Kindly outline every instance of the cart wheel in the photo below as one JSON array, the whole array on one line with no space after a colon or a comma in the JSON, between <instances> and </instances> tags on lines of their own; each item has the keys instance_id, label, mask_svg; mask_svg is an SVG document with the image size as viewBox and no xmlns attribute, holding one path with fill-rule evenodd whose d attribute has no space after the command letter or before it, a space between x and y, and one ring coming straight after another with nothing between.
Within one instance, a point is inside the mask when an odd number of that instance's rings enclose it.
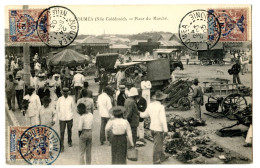
<instances>
[{"instance_id":1,"label":"cart wheel","mask_svg":"<svg viewBox=\"0 0 260 168\"><path fill-rule=\"evenodd\" d=\"M191 108L191 104L189 98L187 97L183 97L179 99L178 103L178 107L182 108L181 109L181 110L186 111L190 109Z\"/></svg>"},{"instance_id":2,"label":"cart wheel","mask_svg":"<svg viewBox=\"0 0 260 168\"><path fill-rule=\"evenodd\" d=\"M235 119L234 113L235 114L239 111L243 109L247 106L247 102L245 98L243 98L245 97L239 94L232 94L230 95L229 95L223 100L221 105L222 111L226 116L228 118L232 120L233 119Z\"/></svg>"},{"instance_id":3,"label":"cart wheel","mask_svg":"<svg viewBox=\"0 0 260 168\"><path fill-rule=\"evenodd\" d=\"M135 70L138 70L139 72L143 72L141 68L136 66L132 66L130 67L129 67L125 69L125 74L127 78L128 76L129 78L130 74L134 73Z\"/></svg>"}]
</instances>

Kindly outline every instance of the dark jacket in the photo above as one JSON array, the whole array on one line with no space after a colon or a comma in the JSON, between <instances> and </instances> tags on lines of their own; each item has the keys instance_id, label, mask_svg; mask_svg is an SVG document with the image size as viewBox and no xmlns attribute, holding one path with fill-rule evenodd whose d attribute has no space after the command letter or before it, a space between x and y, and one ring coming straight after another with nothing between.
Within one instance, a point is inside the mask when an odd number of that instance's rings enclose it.
<instances>
[{"instance_id":1,"label":"dark jacket","mask_svg":"<svg viewBox=\"0 0 260 168\"><path fill-rule=\"evenodd\" d=\"M234 75L235 73L235 75L239 74L239 73L241 69L241 67L239 63L237 63L233 65L231 69Z\"/></svg>"},{"instance_id":2,"label":"dark jacket","mask_svg":"<svg viewBox=\"0 0 260 168\"><path fill-rule=\"evenodd\" d=\"M101 73L100 78L100 85L107 85L108 83L108 77L106 73L104 72L105 73Z\"/></svg>"},{"instance_id":3,"label":"dark jacket","mask_svg":"<svg viewBox=\"0 0 260 168\"><path fill-rule=\"evenodd\" d=\"M139 97L141 98L137 101L137 107L139 112L144 112L145 111L147 107L147 103L145 99L143 97ZM143 122L144 120L144 119L140 117L139 122Z\"/></svg>"},{"instance_id":4,"label":"dark jacket","mask_svg":"<svg viewBox=\"0 0 260 168\"><path fill-rule=\"evenodd\" d=\"M127 98L124 104L124 106L126 110L124 116L125 119L127 119L131 127L138 127L139 125L139 114L136 102L132 97L128 98Z\"/></svg>"},{"instance_id":5,"label":"dark jacket","mask_svg":"<svg viewBox=\"0 0 260 168\"><path fill-rule=\"evenodd\" d=\"M120 93L117 98L117 105L120 106L124 106L125 101L127 97L126 96L125 92L120 92Z\"/></svg>"}]
</instances>

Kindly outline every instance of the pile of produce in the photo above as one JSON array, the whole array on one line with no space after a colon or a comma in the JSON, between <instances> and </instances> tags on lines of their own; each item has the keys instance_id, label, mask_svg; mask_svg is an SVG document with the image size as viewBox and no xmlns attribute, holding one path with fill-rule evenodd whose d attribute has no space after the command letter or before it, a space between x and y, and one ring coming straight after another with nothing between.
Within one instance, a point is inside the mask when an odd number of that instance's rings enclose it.
<instances>
[{"instance_id":1,"label":"pile of produce","mask_svg":"<svg viewBox=\"0 0 260 168\"><path fill-rule=\"evenodd\" d=\"M194 117L185 118L175 115L171 114L167 114L169 115L166 115L167 119L168 129L169 132L173 132L177 129L182 128L189 130L194 128L193 127L201 126L205 126L206 124L204 120L200 120L202 121L192 118ZM145 129L149 129L150 123L150 118L146 118L144 121L144 127Z\"/></svg>"},{"instance_id":2,"label":"pile of produce","mask_svg":"<svg viewBox=\"0 0 260 168\"><path fill-rule=\"evenodd\" d=\"M200 121L195 119L191 117L187 118L185 118L171 114L167 116L168 131L168 135L165 139L165 152L176 156L177 159L183 162L186 162L190 160L198 157L200 155L196 151L192 151L191 148L197 145L201 145L202 144L206 145L206 144L211 141L209 137L204 136L202 132L195 127L200 126L205 126L206 124L204 120ZM145 120L144 124L146 129L149 129L150 121L150 119L145 119Z\"/></svg>"},{"instance_id":3,"label":"pile of produce","mask_svg":"<svg viewBox=\"0 0 260 168\"><path fill-rule=\"evenodd\" d=\"M185 162L186 162L195 158L199 157L199 154L193 151L188 148L187 149L183 149L185 150L179 152L176 158L180 161Z\"/></svg>"}]
</instances>

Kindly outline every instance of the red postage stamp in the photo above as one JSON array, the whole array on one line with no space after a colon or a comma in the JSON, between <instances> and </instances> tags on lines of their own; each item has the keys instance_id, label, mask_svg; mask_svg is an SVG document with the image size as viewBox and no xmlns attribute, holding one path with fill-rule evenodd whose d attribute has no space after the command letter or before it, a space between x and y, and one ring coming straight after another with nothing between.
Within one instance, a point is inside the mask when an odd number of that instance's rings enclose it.
<instances>
[{"instance_id":1,"label":"red postage stamp","mask_svg":"<svg viewBox=\"0 0 260 168\"><path fill-rule=\"evenodd\" d=\"M12 42L41 42L40 38L38 37L37 30L37 22L38 18L43 11L43 9L32 9L24 10L21 9L17 10L9 10L9 41Z\"/></svg>"},{"instance_id":2,"label":"red postage stamp","mask_svg":"<svg viewBox=\"0 0 260 168\"><path fill-rule=\"evenodd\" d=\"M10 161L21 160L25 159L29 160L32 155L35 159L48 159L49 157L49 148L48 142L49 144L48 138L46 138L47 131L43 129L39 129L38 131L34 131L28 132L29 128L30 127L22 126L12 126L14 127L10 127L10 152L9 157ZM38 149L39 147L37 146L45 146L44 150L40 150ZM41 145L42 142L42 138L46 140L44 142L48 145ZM25 154L28 153L29 150L32 154L28 155ZM27 140L27 143L23 142ZM37 135L36 139L34 137Z\"/></svg>"},{"instance_id":3,"label":"red postage stamp","mask_svg":"<svg viewBox=\"0 0 260 168\"><path fill-rule=\"evenodd\" d=\"M16 126L12 126L14 127L10 127L9 134L10 134L9 139L10 137L10 143L9 147L10 145L10 149L9 152L10 150L9 159L12 160L19 160L23 159L20 153L19 148L19 142L22 135L29 127L23 126L25 127Z\"/></svg>"},{"instance_id":4,"label":"red postage stamp","mask_svg":"<svg viewBox=\"0 0 260 168\"><path fill-rule=\"evenodd\" d=\"M217 17L217 18L221 26L221 36L219 40L221 42L230 42L247 41L248 39L248 9L246 8L239 8L231 9L227 8L229 9L212 9L208 11L212 13Z\"/></svg>"}]
</instances>

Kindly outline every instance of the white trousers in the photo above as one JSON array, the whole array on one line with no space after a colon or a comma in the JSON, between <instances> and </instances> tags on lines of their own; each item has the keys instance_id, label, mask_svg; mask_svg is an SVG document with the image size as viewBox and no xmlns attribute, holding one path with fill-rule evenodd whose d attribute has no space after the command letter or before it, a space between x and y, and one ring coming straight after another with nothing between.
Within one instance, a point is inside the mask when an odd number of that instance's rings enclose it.
<instances>
[{"instance_id":1,"label":"white trousers","mask_svg":"<svg viewBox=\"0 0 260 168\"><path fill-rule=\"evenodd\" d=\"M26 116L26 126L32 126L40 124L39 123L37 117L35 116L30 117Z\"/></svg>"},{"instance_id":2,"label":"white trousers","mask_svg":"<svg viewBox=\"0 0 260 168\"><path fill-rule=\"evenodd\" d=\"M150 103L150 90L142 90L142 96L146 101L148 106Z\"/></svg>"},{"instance_id":3,"label":"white trousers","mask_svg":"<svg viewBox=\"0 0 260 168\"><path fill-rule=\"evenodd\" d=\"M245 142L248 143L252 144L252 140L253 132L252 124L251 124L248 130Z\"/></svg>"},{"instance_id":4,"label":"white trousers","mask_svg":"<svg viewBox=\"0 0 260 168\"><path fill-rule=\"evenodd\" d=\"M145 138L144 137L144 120L143 122L139 122L139 125L137 129L137 136L141 139Z\"/></svg>"}]
</instances>

